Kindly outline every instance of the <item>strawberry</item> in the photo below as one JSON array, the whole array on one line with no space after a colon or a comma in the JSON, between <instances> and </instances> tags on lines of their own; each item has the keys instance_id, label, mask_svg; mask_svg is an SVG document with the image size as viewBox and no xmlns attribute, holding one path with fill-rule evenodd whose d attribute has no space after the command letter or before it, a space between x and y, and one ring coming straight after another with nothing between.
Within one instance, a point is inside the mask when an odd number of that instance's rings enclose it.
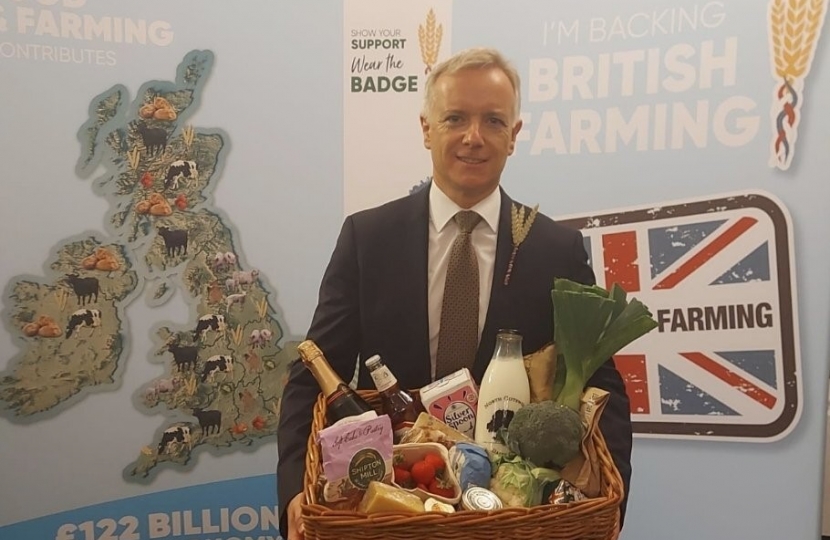
<instances>
[{"instance_id":1,"label":"strawberry","mask_svg":"<svg viewBox=\"0 0 830 540\"><path fill-rule=\"evenodd\" d=\"M429 484L435 477L436 472L434 466L428 462L424 461L420 461L413 464L411 470L412 478L419 484L429 485Z\"/></svg>"},{"instance_id":2,"label":"strawberry","mask_svg":"<svg viewBox=\"0 0 830 540\"><path fill-rule=\"evenodd\" d=\"M455 495L455 490L448 484L439 480L438 478L434 478L432 482L428 485L428 491L433 494L446 498L452 499Z\"/></svg>"},{"instance_id":3,"label":"strawberry","mask_svg":"<svg viewBox=\"0 0 830 540\"><path fill-rule=\"evenodd\" d=\"M394 479L395 483L402 487L411 488L413 484L411 473L405 469L394 465Z\"/></svg>"},{"instance_id":4,"label":"strawberry","mask_svg":"<svg viewBox=\"0 0 830 540\"><path fill-rule=\"evenodd\" d=\"M143 187L147 188L148 190L153 184L153 179L152 175L148 172L145 172L142 176L140 181Z\"/></svg>"},{"instance_id":5,"label":"strawberry","mask_svg":"<svg viewBox=\"0 0 830 540\"><path fill-rule=\"evenodd\" d=\"M445 468L445 463L443 459L439 454L435 453L431 453L424 456L424 461L431 464L435 470L437 475L443 472Z\"/></svg>"},{"instance_id":6,"label":"strawberry","mask_svg":"<svg viewBox=\"0 0 830 540\"><path fill-rule=\"evenodd\" d=\"M410 470L411 466L406 460L401 452L393 452L393 467L400 468L408 472Z\"/></svg>"}]
</instances>

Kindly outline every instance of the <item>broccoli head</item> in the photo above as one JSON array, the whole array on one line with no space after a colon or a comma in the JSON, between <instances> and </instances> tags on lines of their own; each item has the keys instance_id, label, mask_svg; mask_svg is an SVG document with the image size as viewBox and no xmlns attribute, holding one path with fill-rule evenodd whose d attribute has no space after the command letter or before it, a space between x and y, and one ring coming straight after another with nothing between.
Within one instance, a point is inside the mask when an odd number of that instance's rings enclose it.
<instances>
[{"instance_id":1,"label":"broccoli head","mask_svg":"<svg viewBox=\"0 0 830 540\"><path fill-rule=\"evenodd\" d=\"M539 467L550 467L561 468L578 455L585 428L578 413L569 407L552 401L543 401L522 406L514 415L507 429L505 441L510 449Z\"/></svg>"}]
</instances>

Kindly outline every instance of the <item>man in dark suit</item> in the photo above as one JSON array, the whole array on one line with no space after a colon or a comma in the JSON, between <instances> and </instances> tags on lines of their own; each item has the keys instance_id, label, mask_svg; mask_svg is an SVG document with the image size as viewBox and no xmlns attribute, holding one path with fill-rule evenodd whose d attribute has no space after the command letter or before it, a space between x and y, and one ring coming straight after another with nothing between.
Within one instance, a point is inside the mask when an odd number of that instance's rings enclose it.
<instances>
[{"instance_id":1,"label":"man in dark suit","mask_svg":"<svg viewBox=\"0 0 830 540\"><path fill-rule=\"evenodd\" d=\"M496 51L474 48L460 53L433 69L427 83L421 122L425 147L432 152L433 181L423 189L401 199L347 217L321 284L318 304L307 337L317 343L339 375L349 382L359 357L358 388L373 388L362 360L379 353L404 388L419 388L443 374L435 359L439 345L442 303L450 250L459 229L452 216L459 210L473 210L482 217L470 234L479 268L479 344L468 366L479 383L492 355L498 329L511 328L522 334L524 354L537 351L553 339L551 290L555 276L585 283L595 282L580 233L539 214L512 259L511 207L517 206L499 186L501 173L521 127L519 116L520 85L517 73ZM320 387L301 362L293 363L284 393L278 435L279 462L277 474L278 496L281 507L281 533L289 540L302 539L301 512L305 449L310 430L311 411ZM599 424L627 489L630 477L631 430L629 404L621 377L610 359L588 382L612 394Z\"/></svg>"}]
</instances>

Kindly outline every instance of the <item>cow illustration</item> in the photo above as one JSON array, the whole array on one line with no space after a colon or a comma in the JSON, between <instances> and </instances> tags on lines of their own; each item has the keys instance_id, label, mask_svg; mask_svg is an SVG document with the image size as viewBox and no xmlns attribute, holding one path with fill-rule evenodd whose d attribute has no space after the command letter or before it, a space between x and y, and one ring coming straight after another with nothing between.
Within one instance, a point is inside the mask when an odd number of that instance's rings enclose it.
<instances>
[{"instance_id":1,"label":"cow illustration","mask_svg":"<svg viewBox=\"0 0 830 540\"><path fill-rule=\"evenodd\" d=\"M71 315L66 328L66 337L69 338L77 329L85 327L92 329L96 328L101 326L101 311L97 309L89 309L85 308L76 311Z\"/></svg>"},{"instance_id":2,"label":"cow illustration","mask_svg":"<svg viewBox=\"0 0 830 540\"><path fill-rule=\"evenodd\" d=\"M171 445L177 448L186 445L190 450L192 447L192 437L191 428L187 425L181 425L168 428L163 432L161 440L158 447L158 455L165 454Z\"/></svg>"},{"instance_id":3,"label":"cow illustration","mask_svg":"<svg viewBox=\"0 0 830 540\"><path fill-rule=\"evenodd\" d=\"M200 427L202 431L202 435L206 436L214 432L218 434L221 430L221 421L222 415L220 410L203 410L199 408L195 408L193 411L193 415L198 419Z\"/></svg>"},{"instance_id":4,"label":"cow illustration","mask_svg":"<svg viewBox=\"0 0 830 540\"><path fill-rule=\"evenodd\" d=\"M210 330L221 333L226 329L226 323L224 315L211 314L209 315L205 315L199 318L196 328L193 334L193 340L199 340L208 331Z\"/></svg>"},{"instance_id":5,"label":"cow illustration","mask_svg":"<svg viewBox=\"0 0 830 540\"><path fill-rule=\"evenodd\" d=\"M180 254L187 255L188 239L188 230L180 230L170 229L166 227L158 227L158 233L163 239L165 246L167 256L172 257Z\"/></svg>"},{"instance_id":6,"label":"cow illustration","mask_svg":"<svg viewBox=\"0 0 830 540\"><path fill-rule=\"evenodd\" d=\"M81 277L77 274L72 273L65 276L65 280L72 288L76 296L79 305L85 305L88 303L97 302L100 288L99 281L96 277Z\"/></svg>"},{"instance_id":7,"label":"cow illustration","mask_svg":"<svg viewBox=\"0 0 830 540\"><path fill-rule=\"evenodd\" d=\"M515 412L509 409L505 410L500 409L495 411L495 412L486 426L489 433L498 433L499 429L508 427L514 416Z\"/></svg>"},{"instance_id":8,"label":"cow illustration","mask_svg":"<svg viewBox=\"0 0 830 540\"><path fill-rule=\"evenodd\" d=\"M164 189L178 189L179 183L182 179L189 185L191 181L198 181L198 173L196 163L192 161L177 160L170 165L165 175L164 184Z\"/></svg>"}]
</instances>

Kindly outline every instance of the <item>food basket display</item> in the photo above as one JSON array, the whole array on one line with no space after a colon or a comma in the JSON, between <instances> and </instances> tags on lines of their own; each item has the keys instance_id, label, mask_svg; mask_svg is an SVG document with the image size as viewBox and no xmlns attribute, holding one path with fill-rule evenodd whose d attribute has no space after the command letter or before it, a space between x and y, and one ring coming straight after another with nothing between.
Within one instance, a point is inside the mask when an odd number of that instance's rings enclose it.
<instances>
[{"instance_id":1,"label":"food basket display","mask_svg":"<svg viewBox=\"0 0 830 540\"><path fill-rule=\"evenodd\" d=\"M597 452L601 477L601 489L598 497L560 505L545 505L528 508L507 508L485 512L461 511L449 514L429 512L419 514L381 513L369 515L351 511L333 510L319 503L317 490L318 480L322 474L321 452L314 435L326 426L326 404L322 394L314 405L311 432L307 445L306 466L304 481L305 504L301 507L306 540L347 540L351 539L418 540L434 539L441 540L494 539L609 540L614 538L623 491L621 478L613 462L600 430L594 430L593 439ZM379 392L365 390L358 392L376 411L380 412Z\"/></svg>"}]
</instances>

